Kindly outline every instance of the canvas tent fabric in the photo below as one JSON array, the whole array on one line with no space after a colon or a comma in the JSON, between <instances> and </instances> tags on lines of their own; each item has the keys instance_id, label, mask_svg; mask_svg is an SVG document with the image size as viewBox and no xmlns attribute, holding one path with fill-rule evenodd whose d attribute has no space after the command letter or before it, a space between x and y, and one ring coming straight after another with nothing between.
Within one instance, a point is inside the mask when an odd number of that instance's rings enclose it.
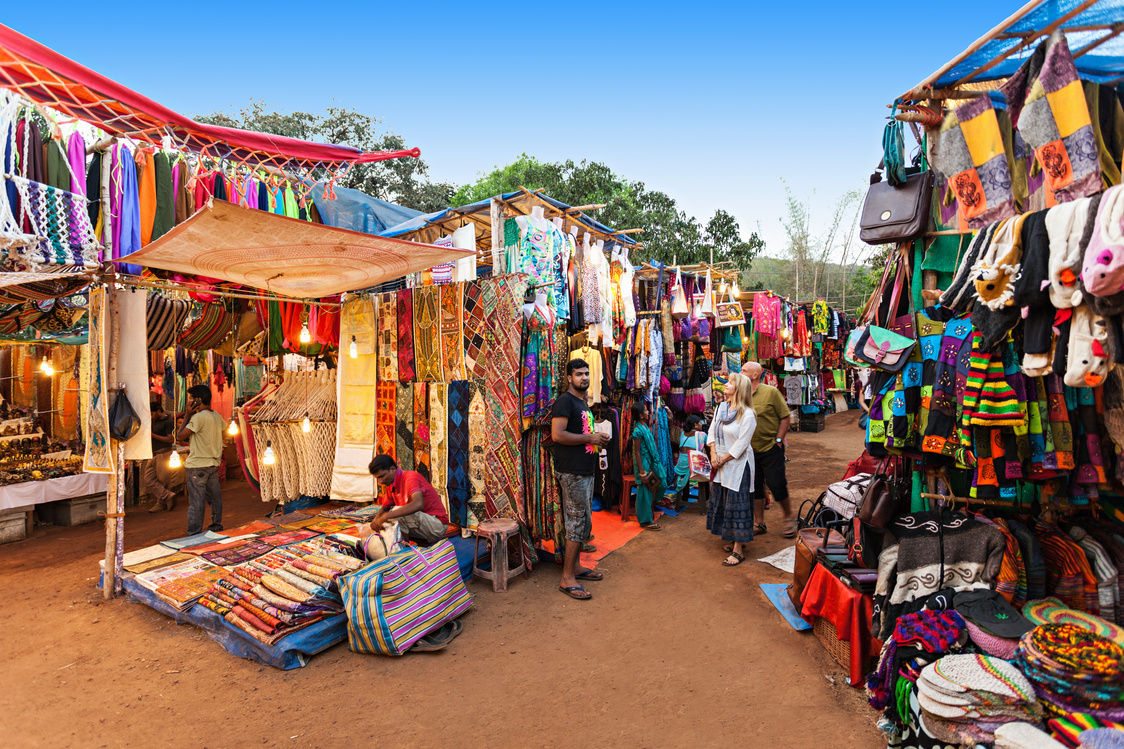
<instances>
[{"instance_id":1,"label":"canvas tent fabric","mask_svg":"<svg viewBox=\"0 0 1124 749\"><path fill-rule=\"evenodd\" d=\"M363 289L467 255L466 251L353 232L235 205L226 201L212 200L195 214L156 241L127 257L128 263L180 273L202 275L294 298L317 298Z\"/></svg>"},{"instance_id":2,"label":"canvas tent fabric","mask_svg":"<svg viewBox=\"0 0 1124 749\"><path fill-rule=\"evenodd\" d=\"M1056 25L1064 30L1081 78L1100 83L1114 82L1124 77L1124 35L1112 26L1124 23L1124 0L1098 0L1084 9L1088 0L1042 0L1031 9L937 78L931 85L938 88L954 86L970 76L973 83L1004 79L1012 75ZM1011 54L997 64L982 72L976 73L995 59L1013 50ZM1088 52L1081 51L1088 46Z\"/></svg>"},{"instance_id":3,"label":"canvas tent fabric","mask_svg":"<svg viewBox=\"0 0 1124 749\"><path fill-rule=\"evenodd\" d=\"M355 189L334 187L335 199L326 197L327 183L319 182L312 187L311 194L321 218L325 225L373 235L381 234L389 228L416 217L421 216L422 212L375 198Z\"/></svg>"},{"instance_id":4,"label":"canvas tent fabric","mask_svg":"<svg viewBox=\"0 0 1124 749\"><path fill-rule=\"evenodd\" d=\"M306 141L282 136L195 122L75 62L0 23L0 85L15 91L36 102L57 109L100 128L112 135L127 136L158 145L165 134L189 150L257 165L284 167L294 161L307 164L368 163L390 159L421 156L418 149L377 152L363 152L352 147Z\"/></svg>"}]
</instances>

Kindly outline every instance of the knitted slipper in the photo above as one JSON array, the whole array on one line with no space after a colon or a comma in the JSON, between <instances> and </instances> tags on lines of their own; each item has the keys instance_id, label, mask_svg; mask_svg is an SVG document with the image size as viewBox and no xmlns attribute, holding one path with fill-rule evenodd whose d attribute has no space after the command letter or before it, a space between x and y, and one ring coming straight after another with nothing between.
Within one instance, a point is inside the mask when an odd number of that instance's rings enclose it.
<instances>
[{"instance_id":1,"label":"knitted slipper","mask_svg":"<svg viewBox=\"0 0 1124 749\"><path fill-rule=\"evenodd\" d=\"M1002 221L994 236L992 242L979 257L973 270L974 283L979 301L994 311L1013 304L1014 283L1021 271L1022 250L1021 241L1021 228L1027 214L1022 214L1014 218Z\"/></svg>"},{"instance_id":2,"label":"knitted slipper","mask_svg":"<svg viewBox=\"0 0 1124 749\"><path fill-rule=\"evenodd\" d=\"M1124 190L1119 186L1114 186L1105 191L1102 197L1096 219L1096 226L1084 255L1081 276L1085 289L1095 296L1110 296L1120 291L1124 282L1124 233L1120 224L1124 218Z\"/></svg>"},{"instance_id":3,"label":"knitted slipper","mask_svg":"<svg viewBox=\"0 0 1124 749\"><path fill-rule=\"evenodd\" d=\"M1048 267L1049 292L1053 306L1058 309L1067 309L1081 303L1081 293L1077 283L1077 274L1082 264L1085 248L1081 242L1089 219L1091 206L1099 205L1100 195L1091 199L1085 198L1055 206L1047 212L1046 223L1050 244ZM1093 207L1092 215L1094 222L1097 210Z\"/></svg>"},{"instance_id":4,"label":"knitted slipper","mask_svg":"<svg viewBox=\"0 0 1124 749\"><path fill-rule=\"evenodd\" d=\"M1105 319L1093 313L1086 304L1074 308L1071 323L1067 365L1063 383L1072 387L1095 387L1103 382L1108 373L1110 361L1107 349L1108 331Z\"/></svg>"}]
</instances>

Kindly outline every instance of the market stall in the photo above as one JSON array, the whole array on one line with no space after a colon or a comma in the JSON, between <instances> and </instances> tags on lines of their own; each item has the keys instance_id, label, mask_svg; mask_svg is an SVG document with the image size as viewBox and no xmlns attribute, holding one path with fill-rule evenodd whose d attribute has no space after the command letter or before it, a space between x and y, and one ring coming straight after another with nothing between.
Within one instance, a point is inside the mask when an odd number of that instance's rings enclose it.
<instances>
[{"instance_id":1,"label":"market stall","mask_svg":"<svg viewBox=\"0 0 1124 749\"><path fill-rule=\"evenodd\" d=\"M1124 729L1124 503L1124 436L1118 414L1124 395L1124 340L1121 334L1122 249L1120 165L1124 111L1114 84L1124 72L1119 35L1124 16L1115 3L1029 3L916 88L895 100L885 138L888 185L872 185L860 225L881 243L895 243L881 283L847 342L844 355L873 369L867 451L851 468L851 481L833 485L807 518L800 544L793 598L828 649L851 668L852 684L864 684L890 746L1087 746L1096 728ZM885 200L916 194L920 220L885 227ZM901 121L925 126L914 131L922 147L912 168L902 161Z\"/></svg>"}]
</instances>

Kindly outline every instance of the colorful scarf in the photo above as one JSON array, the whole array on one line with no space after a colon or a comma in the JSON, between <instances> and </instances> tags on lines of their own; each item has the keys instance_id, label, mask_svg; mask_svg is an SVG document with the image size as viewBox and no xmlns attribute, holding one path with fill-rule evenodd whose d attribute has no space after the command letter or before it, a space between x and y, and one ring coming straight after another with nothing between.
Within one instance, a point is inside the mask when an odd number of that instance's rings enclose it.
<instances>
[{"instance_id":1,"label":"colorful scarf","mask_svg":"<svg viewBox=\"0 0 1124 749\"><path fill-rule=\"evenodd\" d=\"M484 312L481 300L481 287L479 281L472 281L464 284L463 299L463 334L464 364L468 378L483 378L486 370L482 355L484 343Z\"/></svg>"},{"instance_id":2,"label":"colorful scarf","mask_svg":"<svg viewBox=\"0 0 1124 749\"><path fill-rule=\"evenodd\" d=\"M440 287L440 337L442 372L441 380L447 382L465 379L464 345L462 319L464 306L463 283L450 283Z\"/></svg>"},{"instance_id":3,"label":"colorful scarf","mask_svg":"<svg viewBox=\"0 0 1124 749\"><path fill-rule=\"evenodd\" d=\"M396 443L395 450L396 460L400 468L404 470L414 470L414 402L413 385L399 383L397 387L396 402L396 422L395 433Z\"/></svg>"},{"instance_id":4,"label":"colorful scarf","mask_svg":"<svg viewBox=\"0 0 1124 749\"><path fill-rule=\"evenodd\" d=\"M414 399L414 429L413 436L414 470L423 476L427 481L431 480L430 428L429 415L429 399L428 384L419 382L414 385L413 391Z\"/></svg>"},{"instance_id":5,"label":"colorful scarf","mask_svg":"<svg viewBox=\"0 0 1124 749\"><path fill-rule=\"evenodd\" d=\"M387 455L392 458L396 458L396 432L397 398L398 383L394 381L386 382L380 380L376 385L376 410L375 414L376 434L376 447L377 453Z\"/></svg>"},{"instance_id":6,"label":"colorful scarf","mask_svg":"<svg viewBox=\"0 0 1124 749\"><path fill-rule=\"evenodd\" d=\"M996 114L989 96L980 96L971 99L946 115L940 127L939 136L934 153L933 167L955 193L968 226L973 229L980 229L1000 219L1014 215L1015 209L1011 175L1005 145Z\"/></svg>"},{"instance_id":7,"label":"colorful scarf","mask_svg":"<svg viewBox=\"0 0 1124 749\"><path fill-rule=\"evenodd\" d=\"M181 334L178 340L178 345L185 349L192 350L209 350L215 348L227 338L233 329L235 321L235 315L224 308L222 304L214 303L204 305L202 314Z\"/></svg>"},{"instance_id":8,"label":"colorful scarf","mask_svg":"<svg viewBox=\"0 0 1124 749\"><path fill-rule=\"evenodd\" d=\"M447 474L446 485L451 522L463 526L467 525L468 502L471 494L469 475L470 449L469 412L472 388L468 380L447 383Z\"/></svg>"},{"instance_id":9,"label":"colorful scarf","mask_svg":"<svg viewBox=\"0 0 1124 749\"><path fill-rule=\"evenodd\" d=\"M397 317L398 335L397 339L398 349L398 378L401 383L407 384L415 381L415 365L413 327L413 313L412 290L406 289L397 292Z\"/></svg>"},{"instance_id":10,"label":"colorful scarf","mask_svg":"<svg viewBox=\"0 0 1124 749\"><path fill-rule=\"evenodd\" d=\"M378 336L377 340L378 364L378 378L384 381L391 382L399 380L398 364L399 360L398 331L397 310L398 312L397 296L395 292L387 292L379 296L378 305ZM349 346L353 334L349 331L343 331L343 339L340 344Z\"/></svg>"},{"instance_id":11,"label":"colorful scarf","mask_svg":"<svg viewBox=\"0 0 1124 749\"><path fill-rule=\"evenodd\" d=\"M414 348L417 371L416 376L418 381L427 382L438 382L443 380L441 357L440 330L440 287L432 286L420 286L413 289L413 331Z\"/></svg>"},{"instance_id":12,"label":"colorful scarf","mask_svg":"<svg viewBox=\"0 0 1124 749\"><path fill-rule=\"evenodd\" d=\"M430 465L431 475L431 484L440 497L448 515L450 510L447 489L447 384L443 382L429 384Z\"/></svg>"}]
</instances>

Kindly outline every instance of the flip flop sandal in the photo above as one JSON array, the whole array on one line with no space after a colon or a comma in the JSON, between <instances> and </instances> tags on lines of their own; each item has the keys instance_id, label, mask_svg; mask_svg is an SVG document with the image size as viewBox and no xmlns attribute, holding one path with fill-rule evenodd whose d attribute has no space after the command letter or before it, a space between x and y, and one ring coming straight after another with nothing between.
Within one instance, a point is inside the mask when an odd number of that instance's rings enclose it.
<instances>
[{"instance_id":1,"label":"flip flop sandal","mask_svg":"<svg viewBox=\"0 0 1124 749\"><path fill-rule=\"evenodd\" d=\"M766 534L768 532L766 524L755 524L754 529L755 534L760 535Z\"/></svg>"},{"instance_id":2,"label":"flip flop sandal","mask_svg":"<svg viewBox=\"0 0 1124 749\"><path fill-rule=\"evenodd\" d=\"M785 538L795 538L797 534L797 521L795 517L791 519L787 519L783 521L783 525L784 529L781 535Z\"/></svg>"},{"instance_id":3,"label":"flip flop sandal","mask_svg":"<svg viewBox=\"0 0 1124 749\"><path fill-rule=\"evenodd\" d=\"M732 564L729 563L728 559L723 561L723 565L728 567L732 567L740 565L745 559L743 555L736 553L732 552L730 556L737 560Z\"/></svg>"},{"instance_id":4,"label":"flip flop sandal","mask_svg":"<svg viewBox=\"0 0 1124 749\"><path fill-rule=\"evenodd\" d=\"M442 650L457 636L463 631L463 623L458 620L454 620L445 624L437 630L428 634L420 639L410 650L418 652L432 652Z\"/></svg>"},{"instance_id":5,"label":"flip flop sandal","mask_svg":"<svg viewBox=\"0 0 1124 749\"><path fill-rule=\"evenodd\" d=\"M662 527L653 522L646 525L641 525L642 529L652 531L662 531Z\"/></svg>"},{"instance_id":6,"label":"flip flop sandal","mask_svg":"<svg viewBox=\"0 0 1124 749\"><path fill-rule=\"evenodd\" d=\"M576 579L588 581L600 581L604 579L603 573L595 570L584 570L584 571L575 575Z\"/></svg>"},{"instance_id":7,"label":"flip flop sandal","mask_svg":"<svg viewBox=\"0 0 1124 749\"><path fill-rule=\"evenodd\" d=\"M584 543L581 552L586 553L592 553L597 551L597 547L590 543Z\"/></svg>"},{"instance_id":8,"label":"flip flop sandal","mask_svg":"<svg viewBox=\"0 0 1124 749\"><path fill-rule=\"evenodd\" d=\"M560 585L559 590L575 600L590 600L593 594L589 594L582 586L577 586L565 587ZM583 596L576 593L578 591L587 594Z\"/></svg>"}]
</instances>

